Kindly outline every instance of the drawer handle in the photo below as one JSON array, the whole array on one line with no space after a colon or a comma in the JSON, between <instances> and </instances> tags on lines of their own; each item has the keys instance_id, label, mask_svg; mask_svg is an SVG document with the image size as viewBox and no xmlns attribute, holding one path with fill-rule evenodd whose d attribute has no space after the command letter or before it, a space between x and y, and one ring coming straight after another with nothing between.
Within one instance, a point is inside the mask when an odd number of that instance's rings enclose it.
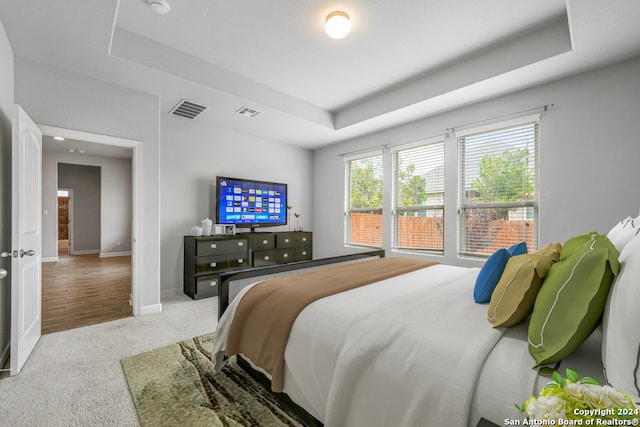
<instances>
[{"instance_id":1,"label":"drawer handle","mask_svg":"<svg viewBox=\"0 0 640 427\"><path fill-rule=\"evenodd\" d=\"M264 240L262 241L263 245L267 245L268 244L268 240Z\"/></svg>"},{"instance_id":2,"label":"drawer handle","mask_svg":"<svg viewBox=\"0 0 640 427\"><path fill-rule=\"evenodd\" d=\"M210 267L214 268L218 265L217 264L216 262L212 262L211 264L210 262Z\"/></svg>"},{"instance_id":3,"label":"drawer handle","mask_svg":"<svg viewBox=\"0 0 640 427\"><path fill-rule=\"evenodd\" d=\"M217 285L217 281L211 281L210 284L211 287L213 287Z\"/></svg>"},{"instance_id":4,"label":"drawer handle","mask_svg":"<svg viewBox=\"0 0 640 427\"><path fill-rule=\"evenodd\" d=\"M238 264L242 264L244 261L245 260L241 258L237 260Z\"/></svg>"},{"instance_id":5,"label":"drawer handle","mask_svg":"<svg viewBox=\"0 0 640 427\"><path fill-rule=\"evenodd\" d=\"M210 245L211 250L212 249L213 249L217 248L217 244L213 243Z\"/></svg>"},{"instance_id":6,"label":"drawer handle","mask_svg":"<svg viewBox=\"0 0 640 427\"><path fill-rule=\"evenodd\" d=\"M306 239L308 238L304 237L303 236L302 241L306 242L308 240Z\"/></svg>"},{"instance_id":7,"label":"drawer handle","mask_svg":"<svg viewBox=\"0 0 640 427\"><path fill-rule=\"evenodd\" d=\"M288 258L288 255L290 254L287 253L283 254L284 259L285 258Z\"/></svg>"},{"instance_id":8,"label":"drawer handle","mask_svg":"<svg viewBox=\"0 0 640 427\"><path fill-rule=\"evenodd\" d=\"M271 258L268 256L264 256L263 260L264 259L266 261L267 261Z\"/></svg>"},{"instance_id":9,"label":"drawer handle","mask_svg":"<svg viewBox=\"0 0 640 427\"><path fill-rule=\"evenodd\" d=\"M289 243L289 239L287 237L285 240L285 243Z\"/></svg>"},{"instance_id":10,"label":"drawer handle","mask_svg":"<svg viewBox=\"0 0 640 427\"><path fill-rule=\"evenodd\" d=\"M308 254L306 253L308 252L304 251L303 250L302 255L306 256Z\"/></svg>"},{"instance_id":11,"label":"drawer handle","mask_svg":"<svg viewBox=\"0 0 640 427\"><path fill-rule=\"evenodd\" d=\"M244 241L240 241L236 243L239 245L237 246L244 246Z\"/></svg>"}]
</instances>

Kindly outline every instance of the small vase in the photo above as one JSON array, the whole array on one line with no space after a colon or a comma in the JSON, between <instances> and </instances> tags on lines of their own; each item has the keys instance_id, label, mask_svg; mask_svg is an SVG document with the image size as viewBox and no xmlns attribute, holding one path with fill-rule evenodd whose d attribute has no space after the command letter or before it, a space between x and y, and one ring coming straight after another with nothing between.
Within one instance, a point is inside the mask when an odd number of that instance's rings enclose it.
<instances>
[{"instance_id":1,"label":"small vase","mask_svg":"<svg viewBox=\"0 0 640 427\"><path fill-rule=\"evenodd\" d=\"M202 227L196 226L195 226L191 228L191 232L193 236L201 236L203 235L203 231Z\"/></svg>"},{"instance_id":2,"label":"small vase","mask_svg":"<svg viewBox=\"0 0 640 427\"><path fill-rule=\"evenodd\" d=\"M210 236L212 231L212 228L208 226L203 226L203 235L206 236Z\"/></svg>"}]
</instances>

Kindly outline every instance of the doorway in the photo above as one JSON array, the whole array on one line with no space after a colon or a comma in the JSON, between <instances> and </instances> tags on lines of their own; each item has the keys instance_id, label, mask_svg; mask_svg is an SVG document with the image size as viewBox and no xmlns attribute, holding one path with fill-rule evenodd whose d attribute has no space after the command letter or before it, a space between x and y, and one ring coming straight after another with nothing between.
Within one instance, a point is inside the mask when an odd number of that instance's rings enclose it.
<instances>
[{"instance_id":1,"label":"doorway","mask_svg":"<svg viewBox=\"0 0 640 427\"><path fill-rule=\"evenodd\" d=\"M60 188L57 193L58 207L58 257L72 254L71 244L72 246L73 208L72 202L73 198L73 189L67 188Z\"/></svg>"},{"instance_id":2,"label":"doorway","mask_svg":"<svg viewBox=\"0 0 640 427\"><path fill-rule=\"evenodd\" d=\"M58 218L47 218L43 223L43 245L48 253L57 255L56 260L42 265L42 333L46 334L132 316L133 310L130 303L131 287L131 222L132 166L130 150L110 152L104 150L100 153L87 146L82 154L68 151L70 145L78 147L81 141L70 141L63 145L48 136L43 136L43 160L44 196L54 192L57 196L55 214ZM43 204L54 202L53 197L43 197ZM57 242L50 241L52 233L56 235Z\"/></svg>"},{"instance_id":3,"label":"doorway","mask_svg":"<svg viewBox=\"0 0 640 427\"><path fill-rule=\"evenodd\" d=\"M141 284L139 274L143 257L142 249L135 245L138 228L141 223L142 203L136 196L142 193L142 145L140 141L127 139L44 125L39 125L44 136L64 138L68 140L81 141L89 147L94 147L97 151L110 150L126 150L130 152L131 193L129 199L131 224L127 240L131 242L129 254L130 284L129 306L135 316L142 315ZM76 252L75 243L73 221L70 230L70 253ZM52 257L52 261L57 261L57 222L54 229L55 233L55 253ZM57 193L54 191L50 205L55 206L57 212ZM71 199L71 216L74 212L73 201L78 195L74 194ZM57 215L46 217L46 212L42 219L57 220ZM75 153L84 154L81 149ZM78 150L72 148L68 150ZM115 255L123 255L119 253Z\"/></svg>"}]
</instances>

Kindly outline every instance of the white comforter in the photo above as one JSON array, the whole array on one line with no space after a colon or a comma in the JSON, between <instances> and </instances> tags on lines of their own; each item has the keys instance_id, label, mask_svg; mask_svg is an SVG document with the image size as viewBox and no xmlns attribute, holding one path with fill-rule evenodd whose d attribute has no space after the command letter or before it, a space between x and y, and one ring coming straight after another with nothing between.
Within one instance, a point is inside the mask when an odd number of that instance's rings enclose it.
<instances>
[{"instance_id":1,"label":"white comforter","mask_svg":"<svg viewBox=\"0 0 640 427\"><path fill-rule=\"evenodd\" d=\"M474 304L472 294L478 269L438 265L321 299L308 306L299 316L294 325L286 349L285 393L327 426L465 426L469 425L469 412L476 382L484 361L504 332L503 328L493 329L486 319L486 305ZM217 371L223 367L222 357L230 320L239 300L247 289L243 289L220 320L214 345L214 355Z\"/></svg>"}]
</instances>

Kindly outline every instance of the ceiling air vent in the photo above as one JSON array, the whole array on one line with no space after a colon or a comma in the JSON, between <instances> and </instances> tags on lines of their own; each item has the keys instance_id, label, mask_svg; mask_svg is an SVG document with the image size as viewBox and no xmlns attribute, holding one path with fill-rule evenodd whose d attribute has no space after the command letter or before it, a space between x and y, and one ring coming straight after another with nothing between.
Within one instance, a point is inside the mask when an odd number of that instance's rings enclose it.
<instances>
[{"instance_id":1,"label":"ceiling air vent","mask_svg":"<svg viewBox=\"0 0 640 427\"><path fill-rule=\"evenodd\" d=\"M250 107L245 106L236 111L236 113L240 115L251 118L255 118L264 113L262 112Z\"/></svg>"},{"instance_id":2,"label":"ceiling air vent","mask_svg":"<svg viewBox=\"0 0 640 427\"><path fill-rule=\"evenodd\" d=\"M190 119L194 119L207 109L208 107L183 99L170 111L170 115L171 114L183 117Z\"/></svg>"}]
</instances>

